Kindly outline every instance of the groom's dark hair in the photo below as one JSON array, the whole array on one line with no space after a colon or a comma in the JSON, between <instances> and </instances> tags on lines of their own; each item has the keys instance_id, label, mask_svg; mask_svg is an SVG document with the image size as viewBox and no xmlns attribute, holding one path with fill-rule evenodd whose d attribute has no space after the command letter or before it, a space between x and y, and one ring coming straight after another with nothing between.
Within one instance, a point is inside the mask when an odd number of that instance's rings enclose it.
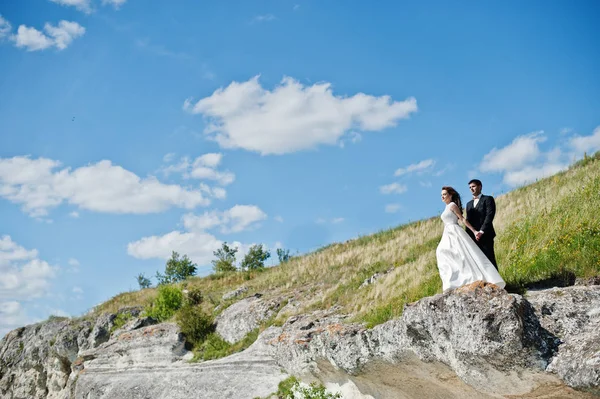
<instances>
[{"instance_id":1,"label":"groom's dark hair","mask_svg":"<svg viewBox=\"0 0 600 399\"><path fill-rule=\"evenodd\" d=\"M482 188L482 182L478 179L474 179L470 180L468 184L469 184L469 185L473 183L477 185L477 186L481 186Z\"/></svg>"}]
</instances>

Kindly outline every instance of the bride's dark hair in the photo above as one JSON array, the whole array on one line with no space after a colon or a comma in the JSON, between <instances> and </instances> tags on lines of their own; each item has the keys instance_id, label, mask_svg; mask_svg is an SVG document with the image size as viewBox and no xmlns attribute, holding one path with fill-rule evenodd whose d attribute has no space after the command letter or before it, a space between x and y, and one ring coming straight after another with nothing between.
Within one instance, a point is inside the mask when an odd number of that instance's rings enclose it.
<instances>
[{"instance_id":1,"label":"bride's dark hair","mask_svg":"<svg viewBox=\"0 0 600 399\"><path fill-rule=\"evenodd\" d=\"M449 186L445 186L441 188L444 190L451 196L451 201L455 203L458 207L461 213L462 213L462 204L460 195L453 187Z\"/></svg>"}]
</instances>

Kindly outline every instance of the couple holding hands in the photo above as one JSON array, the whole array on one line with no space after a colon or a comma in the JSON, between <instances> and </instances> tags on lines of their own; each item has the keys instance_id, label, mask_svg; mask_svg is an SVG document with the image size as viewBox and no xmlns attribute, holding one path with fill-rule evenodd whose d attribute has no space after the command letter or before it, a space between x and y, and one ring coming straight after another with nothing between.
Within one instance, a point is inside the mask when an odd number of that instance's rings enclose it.
<instances>
[{"instance_id":1,"label":"couple holding hands","mask_svg":"<svg viewBox=\"0 0 600 399\"><path fill-rule=\"evenodd\" d=\"M499 274L494 252L494 240L495 234L493 223L496 210L494 197L481 194L482 186L481 180L474 179L469 182L469 188L474 198L467 203L466 210L466 219L462 213L462 205L459 193L453 188L448 186L442 187L441 197L446 206L441 215L444 226L443 234L436 251L437 263L444 291L480 280L492 283L503 289L506 284ZM459 226L459 220L466 226L466 231Z\"/></svg>"}]
</instances>

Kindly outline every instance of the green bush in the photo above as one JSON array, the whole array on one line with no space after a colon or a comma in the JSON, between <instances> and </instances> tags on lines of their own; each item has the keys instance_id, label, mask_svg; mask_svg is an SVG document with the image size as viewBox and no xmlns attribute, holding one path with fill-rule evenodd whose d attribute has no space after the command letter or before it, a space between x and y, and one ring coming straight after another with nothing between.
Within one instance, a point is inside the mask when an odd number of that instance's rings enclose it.
<instances>
[{"instance_id":1,"label":"green bush","mask_svg":"<svg viewBox=\"0 0 600 399\"><path fill-rule=\"evenodd\" d=\"M158 289L158 295L156 299L146 311L147 316L157 319L159 321L165 321L172 317L177 310L183 305L183 294L181 290L175 286L165 285L161 285Z\"/></svg>"},{"instance_id":2,"label":"green bush","mask_svg":"<svg viewBox=\"0 0 600 399\"><path fill-rule=\"evenodd\" d=\"M198 307L189 305L181 308L176 314L176 322L180 327L181 331L185 336L188 342L192 344L194 347L202 343L210 333L211 334L214 330L213 320L211 316L207 314Z\"/></svg>"},{"instance_id":3,"label":"green bush","mask_svg":"<svg viewBox=\"0 0 600 399\"><path fill-rule=\"evenodd\" d=\"M291 376L286 379L281 381L278 385L277 398L294 398L293 390L294 386L299 382L296 377Z\"/></svg>"},{"instance_id":4,"label":"green bush","mask_svg":"<svg viewBox=\"0 0 600 399\"><path fill-rule=\"evenodd\" d=\"M195 361L200 360L209 360L221 358L226 356L230 354L231 345L217 334L213 333L208 335L206 339L203 343L200 349L196 354L193 360Z\"/></svg>"},{"instance_id":5,"label":"green bush","mask_svg":"<svg viewBox=\"0 0 600 399\"><path fill-rule=\"evenodd\" d=\"M277 396L281 399L293 399L297 398L310 399L338 399L342 398L341 393L335 393L335 394L327 392L325 386L322 384L314 382L307 387L303 387L295 377L291 376L285 380L281 381L278 386Z\"/></svg>"},{"instance_id":6,"label":"green bush","mask_svg":"<svg viewBox=\"0 0 600 399\"><path fill-rule=\"evenodd\" d=\"M271 256L269 251L264 248L262 244L258 245L253 245L249 248L249 252L245 256L240 265L242 270L261 270L265 268L264 262Z\"/></svg>"},{"instance_id":7,"label":"green bush","mask_svg":"<svg viewBox=\"0 0 600 399\"><path fill-rule=\"evenodd\" d=\"M188 290L185 301L187 305L194 306L201 304L203 301L203 296L200 288L198 287L192 287L188 289Z\"/></svg>"}]
</instances>

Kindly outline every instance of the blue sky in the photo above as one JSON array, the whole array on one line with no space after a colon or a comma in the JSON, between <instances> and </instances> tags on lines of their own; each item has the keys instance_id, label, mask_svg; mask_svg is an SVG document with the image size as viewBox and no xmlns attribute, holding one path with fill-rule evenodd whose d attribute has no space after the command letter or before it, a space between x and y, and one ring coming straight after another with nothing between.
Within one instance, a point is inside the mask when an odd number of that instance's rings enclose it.
<instances>
[{"instance_id":1,"label":"blue sky","mask_svg":"<svg viewBox=\"0 0 600 399\"><path fill-rule=\"evenodd\" d=\"M474 176L484 181L484 193L497 195L562 169L581 156L600 149L600 28L597 23L600 7L596 1L399 2L319 1L290 0L217 2L138 0L0 0L0 329L0 333L54 314L78 316L117 293L137 288L135 274L154 276L174 249L198 262L200 276L211 272L212 253L224 241L238 245L242 254L254 242L304 253L326 245L439 214L443 207L439 195L441 185L451 185L469 199L467 181Z\"/></svg>"}]
</instances>

